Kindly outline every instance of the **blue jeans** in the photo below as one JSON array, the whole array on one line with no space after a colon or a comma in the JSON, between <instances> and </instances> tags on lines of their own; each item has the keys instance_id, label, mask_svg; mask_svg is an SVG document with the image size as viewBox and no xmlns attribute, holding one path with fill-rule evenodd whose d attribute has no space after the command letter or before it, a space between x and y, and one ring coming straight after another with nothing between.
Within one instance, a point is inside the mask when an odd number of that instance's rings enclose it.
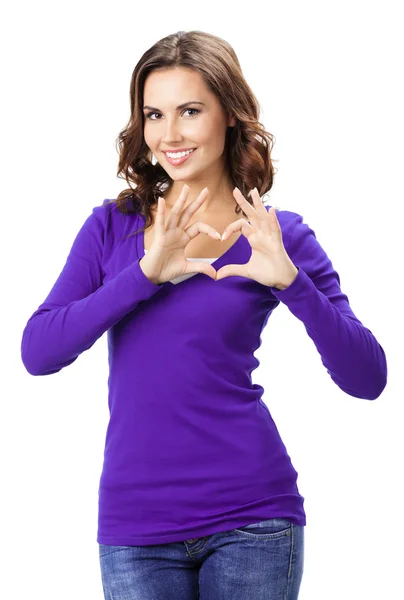
<instances>
[{"instance_id":1,"label":"blue jeans","mask_svg":"<svg viewBox=\"0 0 404 600\"><path fill-rule=\"evenodd\" d=\"M303 572L304 540L304 526L300 526L282 518L273 518L239 528L199 538L161 545L141 546L113 546L99 544L99 554L104 595L106 600L199 600L297 600Z\"/></svg>"}]
</instances>

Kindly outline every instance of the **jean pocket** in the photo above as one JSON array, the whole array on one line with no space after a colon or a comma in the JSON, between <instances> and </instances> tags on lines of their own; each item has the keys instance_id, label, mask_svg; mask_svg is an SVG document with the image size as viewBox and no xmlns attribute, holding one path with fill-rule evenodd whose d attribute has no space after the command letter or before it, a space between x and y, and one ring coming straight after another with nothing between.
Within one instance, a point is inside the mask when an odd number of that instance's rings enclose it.
<instances>
[{"instance_id":1,"label":"jean pocket","mask_svg":"<svg viewBox=\"0 0 404 600\"><path fill-rule=\"evenodd\" d=\"M286 536L291 536L292 523L288 519L282 518L273 518L250 524L233 530L236 534L247 537L254 538L274 538Z\"/></svg>"}]
</instances>

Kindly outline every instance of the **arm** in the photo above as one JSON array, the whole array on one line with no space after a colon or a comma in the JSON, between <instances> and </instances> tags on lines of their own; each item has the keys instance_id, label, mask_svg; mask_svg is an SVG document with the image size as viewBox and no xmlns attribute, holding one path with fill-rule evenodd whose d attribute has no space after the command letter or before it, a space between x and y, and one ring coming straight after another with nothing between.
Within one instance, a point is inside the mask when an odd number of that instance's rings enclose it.
<instances>
[{"instance_id":1,"label":"arm","mask_svg":"<svg viewBox=\"0 0 404 600\"><path fill-rule=\"evenodd\" d=\"M292 233L289 244L285 238L285 249L299 272L290 284L282 290L270 288L275 297L284 303L295 316L302 321L310 338L312 339L331 378L342 391L354 397L372 400L380 396L387 383L387 365L385 352L370 330L363 325L355 315L350 307L348 298L341 290L339 277L326 253L317 240L314 232L308 225L303 223L303 217L295 213L296 217L292 225Z\"/></svg>"},{"instance_id":2,"label":"arm","mask_svg":"<svg viewBox=\"0 0 404 600\"><path fill-rule=\"evenodd\" d=\"M139 265L140 259L124 269L113 279L102 285L102 262L105 207L98 206L94 209L81 228L74 241L64 267L46 299L30 317L23 331L21 346L22 363L31 375L45 375L55 373L74 362L81 353L90 348L103 333L136 308L139 302L149 299L163 286L150 282Z\"/></svg>"}]
</instances>

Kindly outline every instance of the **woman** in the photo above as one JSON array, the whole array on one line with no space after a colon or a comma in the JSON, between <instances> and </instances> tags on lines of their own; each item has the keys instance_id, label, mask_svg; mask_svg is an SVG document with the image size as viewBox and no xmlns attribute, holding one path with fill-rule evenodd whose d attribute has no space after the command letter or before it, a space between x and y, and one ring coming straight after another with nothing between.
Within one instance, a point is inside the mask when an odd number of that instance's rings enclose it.
<instances>
[{"instance_id":1,"label":"woman","mask_svg":"<svg viewBox=\"0 0 404 600\"><path fill-rule=\"evenodd\" d=\"M159 41L142 56L132 75L130 120L120 135L119 170L130 186L115 199L96 206L76 236L65 266L45 301L30 318L23 333L22 358L27 370L34 375L52 374L72 363L107 331L109 355L109 420L99 492L98 545L105 598L237 600L297 599L303 572L305 512L296 472L263 397L264 388L251 382L251 372L259 365L254 353L260 344L260 335L274 309L283 302L305 327L334 383L349 396L371 400L380 396L388 380L385 353L369 329L353 313L329 258L300 214L264 207L260 197L272 188L274 171L271 156L272 136L258 123L259 104L246 82L233 49L223 39L198 31L174 33Z\"/></svg>"}]
</instances>

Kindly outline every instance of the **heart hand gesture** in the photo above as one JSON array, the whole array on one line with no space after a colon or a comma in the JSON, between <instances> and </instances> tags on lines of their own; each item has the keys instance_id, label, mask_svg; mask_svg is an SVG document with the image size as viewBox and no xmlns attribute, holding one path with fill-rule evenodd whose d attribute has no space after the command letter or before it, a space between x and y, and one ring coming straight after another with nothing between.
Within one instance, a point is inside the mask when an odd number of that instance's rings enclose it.
<instances>
[{"instance_id":1,"label":"heart hand gesture","mask_svg":"<svg viewBox=\"0 0 404 600\"><path fill-rule=\"evenodd\" d=\"M234 264L226 265L217 271L216 281L229 276L240 276L252 279L264 285L281 289L288 287L296 278L298 271L284 248L281 230L274 207L267 212L261 201L257 188L253 189L250 193L254 203L254 207L244 198L239 189L235 187L233 194L243 211L249 217L249 222L243 217L228 226L222 236L222 240L234 233L241 230L242 234L246 237L252 248L252 252L249 262L245 264Z\"/></svg>"}]
</instances>

